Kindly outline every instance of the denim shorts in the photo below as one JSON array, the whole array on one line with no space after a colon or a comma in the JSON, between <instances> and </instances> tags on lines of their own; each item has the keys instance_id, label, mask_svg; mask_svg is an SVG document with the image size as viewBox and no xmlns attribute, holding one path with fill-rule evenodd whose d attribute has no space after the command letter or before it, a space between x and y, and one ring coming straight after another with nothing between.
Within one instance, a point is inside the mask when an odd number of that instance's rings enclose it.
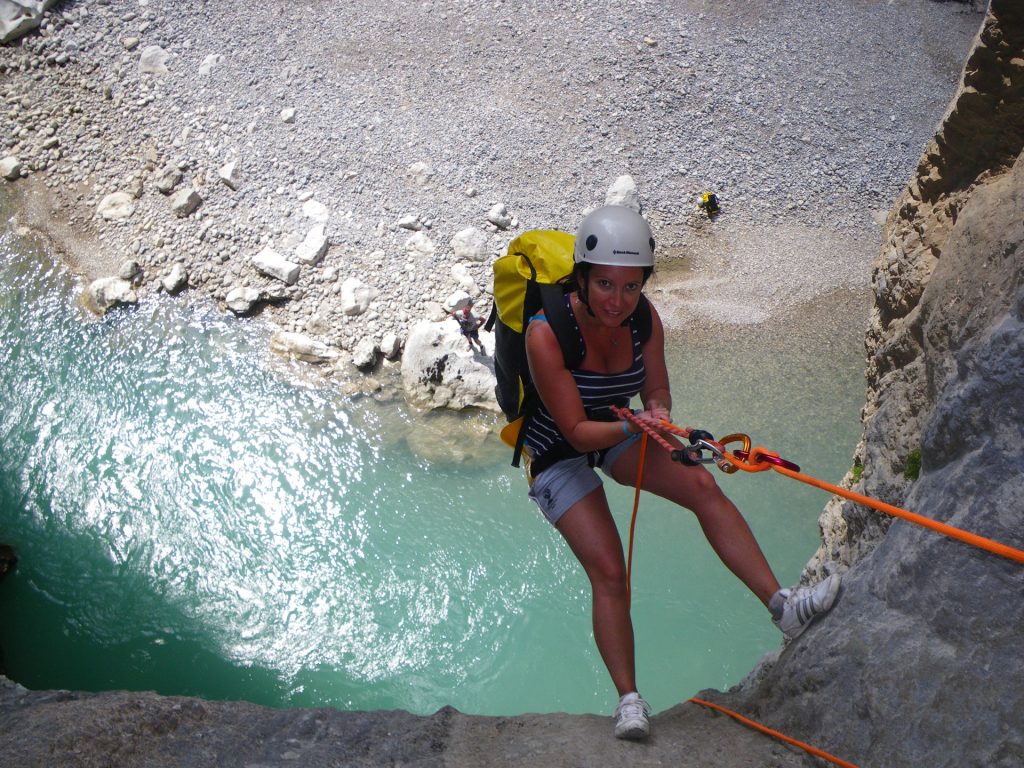
<instances>
[{"instance_id":1,"label":"denim shorts","mask_svg":"<svg viewBox=\"0 0 1024 768\"><path fill-rule=\"evenodd\" d=\"M576 503L594 490L602 485L602 480L589 464L587 455L562 460L547 468L535 478L528 494L538 505L543 514L552 524L556 524L563 514ZM598 458L598 465L604 474L610 476L610 470L623 452L631 447L641 437L638 432L607 450L602 458Z\"/></svg>"}]
</instances>

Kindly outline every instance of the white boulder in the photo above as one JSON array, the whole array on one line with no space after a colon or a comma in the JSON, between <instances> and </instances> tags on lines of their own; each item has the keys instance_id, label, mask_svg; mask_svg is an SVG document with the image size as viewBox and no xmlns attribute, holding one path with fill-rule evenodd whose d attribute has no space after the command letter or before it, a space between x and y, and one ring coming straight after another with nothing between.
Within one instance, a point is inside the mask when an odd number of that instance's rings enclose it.
<instances>
[{"instance_id":1,"label":"white boulder","mask_svg":"<svg viewBox=\"0 0 1024 768\"><path fill-rule=\"evenodd\" d=\"M469 293L463 290L456 290L448 297L445 303L445 307L448 312L453 312L463 308L472 304L472 298Z\"/></svg>"},{"instance_id":2,"label":"white boulder","mask_svg":"<svg viewBox=\"0 0 1024 768\"><path fill-rule=\"evenodd\" d=\"M224 164L218 171L218 176L221 181L233 191L237 190L240 183L239 165L237 160L233 160Z\"/></svg>"},{"instance_id":3,"label":"white boulder","mask_svg":"<svg viewBox=\"0 0 1024 768\"><path fill-rule=\"evenodd\" d=\"M0 160L0 176L9 181L14 181L20 178L22 169L22 165L19 159L14 156L8 156Z\"/></svg>"},{"instance_id":4,"label":"white boulder","mask_svg":"<svg viewBox=\"0 0 1024 768\"><path fill-rule=\"evenodd\" d=\"M170 202L172 211L179 218L185 218L192 214L202 203L202 198L195 190L190 187L186 187L173 194Z\"/></svg>"},{"instance_id":5,"label":"white boulder","mask_svg":"<svg viewBox=\"0 0 1024 768\"><path fill-rule=\"evenodd\" d=\"M225 301L227 308L237 315L245 315L252 311L255 306L261 299L261 295L259 291L250 287L240 286L232 289L226 294Z\"/></svg>"},{"instance_id":6,"label":"white boulder","mask_svg":"<svg viewBox=\"0 0 1024 768\"><path fill-rule=\"evenodd\" d=\"M310 363L319 364L328 363L337 359L339 355L339 349L301 333L281 331L274 334L271 340L271 350L277 354Z\"/></svg>"},{"instance_id":7,"label":"white boulder","mask_svg":"<svg viewBox=\"0 0 1024 768\"><path fill-rule=\"evenodd\" d=\"M394 332L389 332L384 335L380 344L380 351L387 360L395 360L400 356L402 348L401 342L398 336Z\"/></svg>"},{"instance_id":8,"label":"white boulder","mask_svg":"<svg viewBox=\"0 0 1024 768\"><path fill-rule=\"evenodd\" d=\"M180 291L186 286L188 277L186 270L181 264L174 264L166 275L162 278L161 283L164 290L169 294L174 294Z\"/></svg>"},{"instance_id":9,"label":"white boulder","mask_svg":"<svg viewBox=\"0 0 1024 768\"><path fill-rule=\"evenodd\" d=\"M169 71L166 66L166 62L169 57L169 53L157 45L150 45L143 50L140 56L138 67L139 73L162 74L167 74Z\"/></svg>"},{"instance_id":10,"label":"white boulder","mask_svg":"<svg viewBox=\"0 0 1024 768\"><path fill-rule=\"evenodd\" d=\"M357 278L351 277L343 281L341 288L341 308L344 314L348 316L360 315L366 312L371 302L377 296L377 289L367 285Z\"/></svg>"},{"instance_id":11,"label":"white boulder","mask_svg":"<svg viewBox=\"0 0 1024 768\"><path fill-rule=\"evenodd\" d=\"M413 214L409 214L400 218L397 223L398 227L409 230L418 231L423 229L423 224L417 215Z\"/></svg>"},{"instance_id":12,"label":"white boulder","mask_svg":"<svg viewBox=\"0 0 1024 768\"><path fill-rule=\"evenodd\" d=\"M0 0L0 44L5 44L37 28L41 23L43 12L55 4L58 0Z\"/></svg>"},{"instance_id":13,"label":"white boulder","mask_svg":"<svg viewBox=\"0 0 1024 768\"><path fill-rule=\"evenodd\" d=\"M198 74L201 76L208 76L225 58L223 54L208 54L198 68Z\"/></svg>"},{"instance_id":14,"label":"white boulder","mask_svg":"<svg viewBox=\"0 0 1024 768\"><path fill-rule=\"evenodd\" d=\"M280 280L289 286L297 282L300 270L300 266L288 260L270 247L265 247L253 257L253 264L261 273Z\"/></svg>"},{"instance_id":15,"label":"white boulder","mask_svg":"<svg viewBox=\"0 0 1024 768\"><path fill-rule=\"evenodd\" d=\"M129 217L133 214L135 209L134 198L131 194L124 192L117 192L106 195L100 202L97 211L101 217L107 220L121 220Z\"/></svg>"},{"instance_id":16,"label":"white boulder","mask_svg":"<svg viewBox=\"0 0 1024 768\"><path fill-rule=\"evenodd\" d=\"M419 186L425 186L429 184L435 174L434 169L427 163L422 161L418 161L413 163L408 167L407 172L410 178Z\"/></svg>"},{"instance_id":17,"label":"white boulder","mask_svg":"<svg viewBox=\"0 0 1024 768\"><path fill-rule=\"evenodd\" d=\"M502 203L496 203L489 211L487 215L487 220L496 227L502 230L508 229L512 223L512 218L507 209L506 205Z\"/></svg>"},{"instance_id":18,"label":"white boulder","mask_svg":"<svg viewBox=\"0 0 1024 768\"><path fill-rule=\"evenodd\" d=\"M430 256L434 254L435 250L434 244L431 240L423 231L415 233L407 239L405 246L406 251L411 254L423 256Z\"/></svg>"},{"instance_id":19,"label":"white boulder","mask_svg":"<svg viewBox=\"0 0 1024 768\"><path fill-rule=\"evenodd\" d=\"M423 320L413 327L405 344L401 367L403 388L408 401L415 406L428 409L445 408L459 410L472 407L499 412L494 393L495 380L492 359L471 351L455 320L450 319L439 323ZM480 336L486 347L493 349L493 334L481 332Z\"/></svg>"},{"instance_id":20,"label":"white boulder","mask_svg":"<svg viewBox=\"0 0 1024 768\"><path fill-rule=\"evenodd\" d=\"M182 179L182 172L176 164L170 163L154 173L154 184L159 191L166 195L170 194L177 185Z\"/></svg>"},{"instance_id":21,"label":"white boulder","mask_svg":"<svg viewBox=\"0 0 1024 768\"><path fill-rule=\"evenodd\" d=\"M475 227L468 227L455 234L450 243L456 258L465 261L483 262L487 260L488 254L487 249L488 237L486 233Z\"/></svg>"},{"instance_id":22,"label":"white boulder","mask_svg":"<svg viewBox=\"0 0 1024 768\"><path fill-rule=\"evenodd\" d=\"M606 194L605 205L616 205L628 207L638 213L641 211L641 205L636 184L632 176L627 174L618 177L609 188Z\"/></svg>"},{"instance_id":23,"label":"white boulder","mask_svg":"<svg viewBox=\"0 0 1024 768\"><path fill-rule=\"evenodd\" d=\"M451 272L452 276L459 288L474 297L478 296L481 292L474 279L464 264L456 264L451 267Z\"/></svg>"},{"instance_id":24,"label":"white boulder","mask_svg":"<svg viewBox=\"0 0 1024 768\"><path fill-rule=\"evenodd\" d=\"M141 279L142 273L142 268L138 261L130 259L122 263L119 269L117 277L130 282L135 282L137 278Z\"/></svg>"},{"instance_id":25,"label":"white boulder","mask_svg":"<svg viewBox=\"0 0 1024 768\"><path fill-rule=\"evenodd\" d=\"M95 280L87 287L84 298L86 305L91 309L101 314L105 312L110 308L122 304L137 304L137 296L130 281L117 277L107 277Z\"/></svg>"},{"instance_id":26,"label":"white boulder","mask_svg":"<svg viewBox=\"0 0 1024 768\"><path fill-rule=\"evenodd\" d=\"M315 265L322 259L328 248L329 244L324 224L316 224L307 234L304 240L296 248L294 254L296 260L302 264Z\"/></svg>"},{"instance_id":27,"label":"white boulder","mask_svg":"<svg viewBox=\"0 0 1024 768\"><path fill-rule=\"evenodd\" d=\"M352 362L359 370L370 370L377 364L379 351L377 346L373 339L369 337L364 337L356 346L352 354Z\"/></svg>"},{"instance_id":28,"label":"white boulder","mask_svg":"<svg viewBox=\"0 0 1024 768\"><path fill-rule=\"evenodd\" d=\"M329 210L324 204L314 199L309 199L304 202L302 208L302 215L315 221L323 223L327 221L329 217Z\"/></svg>"}]
</instances>

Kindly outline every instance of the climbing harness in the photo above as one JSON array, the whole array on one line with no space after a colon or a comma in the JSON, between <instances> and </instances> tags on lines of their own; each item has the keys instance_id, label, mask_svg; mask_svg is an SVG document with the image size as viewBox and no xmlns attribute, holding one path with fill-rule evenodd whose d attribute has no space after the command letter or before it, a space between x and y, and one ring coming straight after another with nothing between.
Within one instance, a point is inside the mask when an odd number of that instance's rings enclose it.
<instances>
[{"instance_id":1,"label":"climbing harness","mask_svg":"<svg viewBox=\"0 0 1024 768\"><path fill-rule=\"evenodd\" d=\"M656 422L638 415L627 409L613 409L613 413L621 419L628 419L670 452L672 459L684 463L715 463L727 473L739 470L752 473L770 470L895 517L900 518L941 534L1019 563L1024 565L1024 551L931 519L862 494L851 491L802 473L799 466L762 447L750 448L750 438L743 434L733 434L716 442L706 431L682 429L664 420ZM691 445L680 449L673 446L658 431L672 432L691 441ZM730 452L724 447L733 442L742 442L743 448ZM710 457L702 457L705 450L711 453Z\"/></svg>"}]
</instances>

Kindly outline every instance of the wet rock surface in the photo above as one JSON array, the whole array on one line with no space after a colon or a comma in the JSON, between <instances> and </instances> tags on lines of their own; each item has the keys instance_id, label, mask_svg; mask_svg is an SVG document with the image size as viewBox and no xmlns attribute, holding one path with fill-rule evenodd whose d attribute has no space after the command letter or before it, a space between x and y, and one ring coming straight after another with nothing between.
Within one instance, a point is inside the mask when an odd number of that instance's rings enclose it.
<instances>
[{"instance_id":1,"label":"wet rock surface","mask_svg":"<svg viewBox=\"0 0 1024 768\"><path fill-rule=\"evenodd\" d=\"M0 764L14 766L249 766L424 766L596 766L623 763L638 766L772 766L776 768L807 768L805 756L696 705L685 703L654 718L655 735L646 743L625 743L612 738L610 717L528 714L517 717L472 717L447 708L425 718L402 712L343 712L331 709L277 710L240 702L232 703L135 693L28 692L0 679L0 714L6 727L0 735Z\"/></svg>"}]
</instances>

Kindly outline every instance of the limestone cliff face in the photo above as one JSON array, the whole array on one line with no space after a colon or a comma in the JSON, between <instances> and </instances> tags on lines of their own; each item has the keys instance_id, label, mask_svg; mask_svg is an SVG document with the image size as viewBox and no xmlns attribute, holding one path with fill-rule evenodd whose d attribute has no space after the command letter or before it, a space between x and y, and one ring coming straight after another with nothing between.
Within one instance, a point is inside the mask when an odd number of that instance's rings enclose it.
<instances>
[{"instance_id":1,"label":"limestone cliff face","mask_svg":"<svg viewBox=\"0 0 1024 768\"><path fill-rule=\"evenodd\" d=\"M1006 280L995 273L1014 265L989 263L979 244L955 240L965 228L960 215L974 195L1011 170L1024 145L1024 52L1022 46L1024 8L1018 2L995 1L964 68L962 85L930 146L925 150L916 175L888 217L882 249L872 274L876 305L866 339L868 393L863 415L866 430L855 460L863 470L861 492L901 505L912 487L907 464L921 450L923 433L937 402L952 352L963 343L962 333L944 339L938 328L928 337L922 331L938 308L947 317L958 308L941 309L937 284L930 289L931 303L925 300L926 289L941 260L957 248L977 251L977 259L968 266L968 272L988 274L993 281ZM848 567L870 551L884 534L891 520L853 505L834 502L822 518L824 545L815 562L816 571ZM971 328L978 331L981 311L987 316L1006 310L1008 285L1000 285L997 294L987 295L983 306L961 306L959 314L971 317ZM992 215L994 221L980 225L983 230L1001 221L998 211L974 213L974 217ZM1006 211L1006 200L995 207ZM922 455L926 466L933 457Z\"/></svg>"},{"instance_id":2,"label":"limestone cliff face","mask_svg":"<svg viewBox=\"0 0 1024 768\"><path fill-rule=\"evenodd\" d=\"M883 245L873 273L875 307L866 342L868 390L864 437L856 455L863 468L858 491L1024 550L1024 145L1024 5L1017 0L993 0L976 45L966 64L960 91L901 199L889 216ZM824 543L810 570L848 570L838 608L784 652L775 666L739 696L741 707L864 766L1024 765L1021 633L1024 629L1024 567L901 521L895 522L852 504L833 502L822 517ZM907 469L920 455L920 476Z\"/></svg>"}]
</instances>

